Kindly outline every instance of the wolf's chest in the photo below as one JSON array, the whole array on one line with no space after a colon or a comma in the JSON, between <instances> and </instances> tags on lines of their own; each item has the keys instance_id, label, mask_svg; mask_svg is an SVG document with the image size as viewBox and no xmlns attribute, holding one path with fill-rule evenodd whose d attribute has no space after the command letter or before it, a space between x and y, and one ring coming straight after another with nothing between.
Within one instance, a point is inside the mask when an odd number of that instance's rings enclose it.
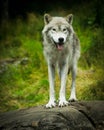
<instances>
[{"instance_id":1,"label":"wolf's chest","mask_svg":"<svg viewBox=\"0 0 104 130\"><path fill-rule=\"evenodd\" d=\"M45 49L44 53L47 60L48 61L50 61L52 63L58 63L56 62L60 63L58 62L64 62L67 58L71 56L70 51L70 50L66 48L66 49L60 51L56 49L49 49L46 51Z\"/></svg>"}]
</instances>

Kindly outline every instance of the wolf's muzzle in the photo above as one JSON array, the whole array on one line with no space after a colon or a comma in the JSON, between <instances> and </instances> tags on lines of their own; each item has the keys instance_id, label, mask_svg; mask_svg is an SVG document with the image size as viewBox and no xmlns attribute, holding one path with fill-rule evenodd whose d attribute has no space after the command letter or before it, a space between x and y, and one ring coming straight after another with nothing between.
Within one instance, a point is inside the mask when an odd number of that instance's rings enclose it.
<instances>
[{"instance_id":1,"label":"wolf's muzzle","mask_svg":"<svg viewBox=\"0 0 104 130\"><path fill-rule=\"evenodd\" d=\"M63 48L64 42L64 38L60 37L58 40L58 42L56 42L54 41L55 44L57 49L60 50L64 49Z\"/></svg>"}]
</instances>

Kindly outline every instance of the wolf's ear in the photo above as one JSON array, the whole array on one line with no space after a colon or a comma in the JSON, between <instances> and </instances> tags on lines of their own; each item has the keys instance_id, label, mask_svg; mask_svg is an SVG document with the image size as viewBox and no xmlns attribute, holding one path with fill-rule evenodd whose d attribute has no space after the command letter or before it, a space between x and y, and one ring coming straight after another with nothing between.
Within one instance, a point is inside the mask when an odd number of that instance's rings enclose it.
<instances>
[{"instance_id":1,"label":"wolf's ear","mask_svg":"<svg viewBox=\"0 0 104 130\"><path fill-rule=\"evenodd\" d=\"M49 14L45 14L44 17L44 23L47 25L52 19L52 18Z\"/></svg>"},{"instance_id":2,"label":"wolf's ear","mask_svg":"<svg viewBox=\"0 0 104 130\"><path fill-rule=\"evenodd\" d=\"M69 24L72 24L73 20L73 14L68 14L70 15L67 15L66 19Z\"/></svg>"}]
</instances>

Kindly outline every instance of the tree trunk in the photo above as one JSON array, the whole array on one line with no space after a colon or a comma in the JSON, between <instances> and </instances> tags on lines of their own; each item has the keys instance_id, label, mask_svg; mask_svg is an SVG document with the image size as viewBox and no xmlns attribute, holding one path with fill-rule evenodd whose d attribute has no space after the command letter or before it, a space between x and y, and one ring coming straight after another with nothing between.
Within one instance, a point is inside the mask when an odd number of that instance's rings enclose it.
<instances>
[{"instance_id":1,"label":"tree trunk","mask_svg":"<svg viewBox=\"0 0 104 130\"><path fill-rule=\"evenodd\" d=\"M80 102L70 103L70 105L66 107L60 108L58 107L50 109L47 109L43 106L34 107L25 109L8 112L0 114L0 130L104 130L104 101L82 101Z\"/></svg>"},{"instance_id":2,"label":"tree trunk","mask_svg":"<svg viewBox=\"0 0 104 130\"><path fill-rule=\"evenodd\" d=\"M1 10L2 14L1 16L2 18L2 22L6 21L7 19L8 21L9 15L9 8L8 10L9 6L9 0L2 0L1 5L2 3L2 12Z\"/></svg>"}]
</instances>

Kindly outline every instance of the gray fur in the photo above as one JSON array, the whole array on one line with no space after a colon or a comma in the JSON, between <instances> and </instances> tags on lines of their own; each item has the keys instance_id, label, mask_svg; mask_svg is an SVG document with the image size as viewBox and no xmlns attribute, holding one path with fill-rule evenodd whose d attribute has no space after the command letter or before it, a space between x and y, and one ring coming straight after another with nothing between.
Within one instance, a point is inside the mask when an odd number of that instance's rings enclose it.
<instances>
[{"instance_id":1,"label":"gray fur","mask_svg":"<svg viewBox=\"0 0 104 130\"><path fill-rule=\"evenodd\" d=\"M56 107L55 98L54 84L55 74L55 68L57 67L61 82L61 86L59 96L59 106L62 107L68 105L68 102L66 101L65 92L66 85L67 75L70 69L72 76L71 94L69 100L73 101L76 100L75 83L77 68L77 62L80 56L80 44L79 40L76 35L73 29L72 25L73 19L73 15L71 14L66 17L53 17L48 14L46 14L45 13L44 18L45 25L42 32L43 38L43 52L48 65L48 70L50 89L50 98L48 103L46 106L46 108Z\"/></svg>"}]
</instances>

